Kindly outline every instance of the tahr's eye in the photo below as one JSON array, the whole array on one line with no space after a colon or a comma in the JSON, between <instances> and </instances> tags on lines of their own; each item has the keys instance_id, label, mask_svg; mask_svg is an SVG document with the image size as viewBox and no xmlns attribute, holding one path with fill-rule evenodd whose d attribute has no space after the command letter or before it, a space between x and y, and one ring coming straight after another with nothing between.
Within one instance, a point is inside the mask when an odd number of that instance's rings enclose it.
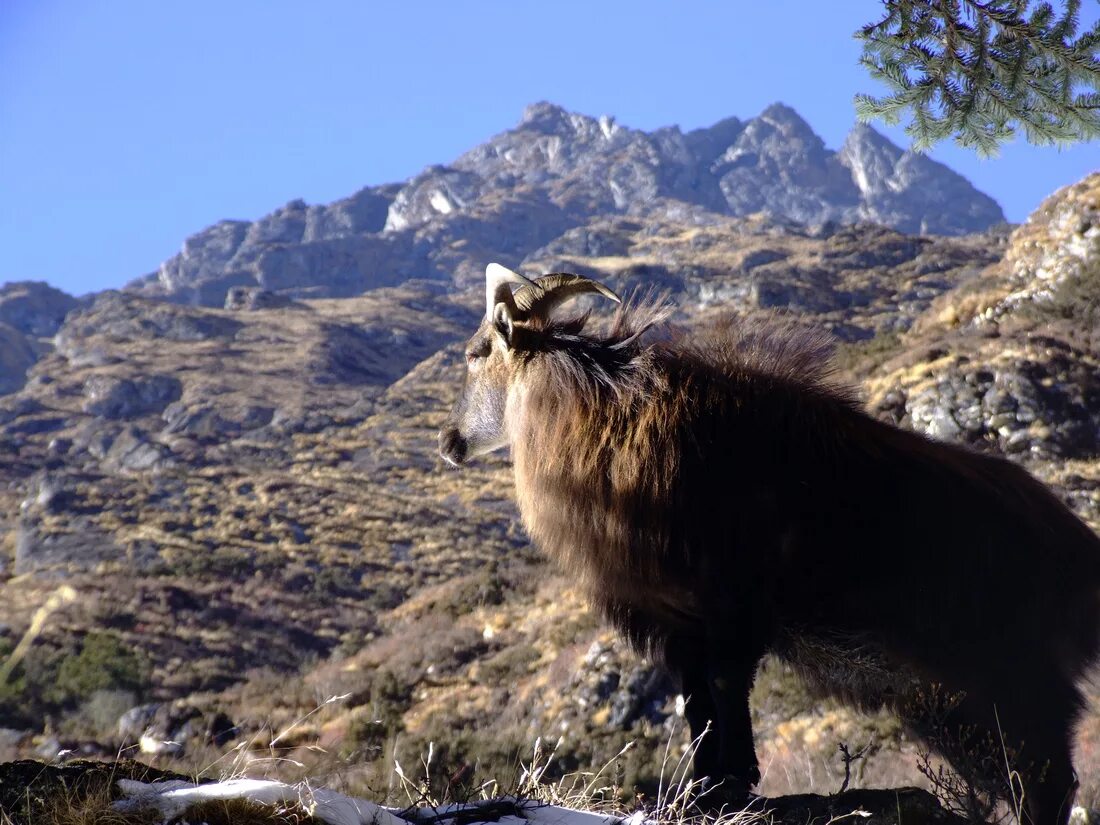
<instances>
[{"instance_id":1,"label":"tahr's eye","mask_svg":"<svg viewBox=\"0 0 1100 825\"><path fill-rule=\"evenodd\" d=\"M487 357L491 351L491 347L487 343L477 346L466 351L465 356L466 362L468 366L472 366L478 361Z\"/></svg>"}]
</instances>

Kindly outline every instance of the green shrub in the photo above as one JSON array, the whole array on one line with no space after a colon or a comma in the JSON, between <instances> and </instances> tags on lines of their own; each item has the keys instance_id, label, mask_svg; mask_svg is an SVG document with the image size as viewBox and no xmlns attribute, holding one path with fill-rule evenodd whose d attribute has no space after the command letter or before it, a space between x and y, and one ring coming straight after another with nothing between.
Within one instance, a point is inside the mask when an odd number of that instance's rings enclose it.
<instances>
[{"instance_id":1,"label":"green shrub","mask_svg":"<svg viewBox=\"0 0 1100 825\"><path fill-rule=\"evenodd\" d=\"M349 725L344 746L349 754L361 754L370 759L381 755L386 744L404 730L403 715L411 704L411 687L401 683L394 673L386 669L376 670L362 702L369 707L367 713L357 718Z\"/></svg>"},{"instance_id":2,"label":"green shrub","mask_svg":"<svg viewBox=\"0 0 1100 825\"><path fill-rule=\"evenodd\" d=\"M56 683L57 673L65 654L64 649L46 645L36 644L30 648L22 659L14 668L6 681L0 684L0 718L6 720L5 724L13 726L34 727L39 726L45 714L57 709L48 696ZM0 640L0 662L5 660L14 652L15 644L7 640Z\"/></svg>"},{"instance_id":3,"label":"green shrub","mask_svg":"<svg viewBox=\"0 0 1100 825\"><path fill-rule=\"evenodd\" d=\"M104 633L92 632L84 638L79 652L63 659L57 670L56 681L46 696L57 706L72 706L88 698L97 691L122 690L141 694L147 682L147 667L141 655L125 645L115 637Z\"/></svg>"}]
</instances>

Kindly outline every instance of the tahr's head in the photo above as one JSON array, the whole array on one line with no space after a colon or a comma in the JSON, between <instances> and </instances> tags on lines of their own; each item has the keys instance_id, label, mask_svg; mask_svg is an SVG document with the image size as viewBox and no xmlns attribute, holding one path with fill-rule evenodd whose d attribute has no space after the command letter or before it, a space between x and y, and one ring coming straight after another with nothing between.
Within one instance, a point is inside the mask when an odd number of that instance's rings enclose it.
<instances>
[{"instance_id":1,"label":"tahr's head","mask_svg":"<svg viewBox=\"0 0 1100 825\"><path fill-rule=\"evenodd\" d=\"M439 435L439 454L452 465L459 466L469 459L509 445L509 435L507 426L509 397L519 378L518 365L538 352L544 337L541 333L552 309L569 298L586 293L597 293L619 303L619 298L608 288L590 279L575 274L553 273L532 280L493 262L486 268L486 315L477 331L467 344L465 351L467 370L464 387L452 412ZM513 295L512 285L520 285Z\"/></svg>"}]
</instances>

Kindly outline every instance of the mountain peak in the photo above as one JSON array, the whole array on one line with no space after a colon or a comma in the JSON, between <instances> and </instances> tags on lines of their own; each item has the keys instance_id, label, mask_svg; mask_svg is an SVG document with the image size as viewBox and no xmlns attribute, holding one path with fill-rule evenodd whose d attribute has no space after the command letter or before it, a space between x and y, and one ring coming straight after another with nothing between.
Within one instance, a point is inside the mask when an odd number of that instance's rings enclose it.
<instances>
[{"instance_id":1,"label":"mountain peak","mask_svg":"<svg viewBox=\"0 0 1100 825\"><path fill-rule=\"evenodd\" d=\"M367 189L352 198L326 206L292 203L253 223L223 222L188 239L182 252L152 276L132 284L139 292L221 307L228 288L253 285L295 296L343 297L417 278L452 280L460 284L479 276L486 260L519 260L568 231L603 215L676 216L691 213L697 221L764 212L802 224L874 222L911 232L955 234L978 231L1004 218L995 204L947 168L901 150L869 127L857 126L839 152L831 150L793 107L777 101L746 122L733 117L685 134L676 126L647 131L619 126L612 117L581 114L546 100L528 105L517 125L470 149L451 164L428 167L402 184Z\"/></svg>"},{"instance_id":2,"label":"mountain peak","mask_svg":"<svg viewBox=\"0 0 1100 825\"><path fill-rule=\"evenodd\" d=\"M885 136L870 125L858 121L849 132L841 149L842 153L848 151L863 151L867 150L884 151L892 155L899 156L905 152Z\"/></svg>"},{"instance_id":3,"label":"mountain peak","mask_svg":"<svg viewBox=\"0 0 1100 825\"><path fill-rule=\"evenodd\" d=\"M572 133L575 129L577 118L589 119L584 116L572 113L559 105L545 101L540 101L526 107L517 128L550 134Z\"/></svg>"},{"instance_id":4,"label":"mountain peak","mask_svg":"<svg viewBox=\"0 0 1100 825\"><path fill-rule=\"evenodd\" d=\"M806 120L793 108L781 102L775 102L764 109L757 118L788 129L800 131L813 132L812 128Z\"/></svg>"}]
</instances>

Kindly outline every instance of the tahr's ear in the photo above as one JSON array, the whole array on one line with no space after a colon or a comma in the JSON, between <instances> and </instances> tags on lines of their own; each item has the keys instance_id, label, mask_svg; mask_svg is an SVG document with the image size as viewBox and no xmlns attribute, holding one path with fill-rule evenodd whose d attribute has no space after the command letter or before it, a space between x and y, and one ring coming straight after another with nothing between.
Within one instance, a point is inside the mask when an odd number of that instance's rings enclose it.
<instances>
[{"instance_id":1,"label":"tahr's ear","mask_svg":"<svg viewBox=\"0 0 1100 825\"><path fill-rule=\"evenodd\" d=\"M496 331L503 339L506 345L511 346L513 334L513 319L510 307L504 302L500 302L495 305L493 313L493 326Z\"/></svg>"}]
</instances>

